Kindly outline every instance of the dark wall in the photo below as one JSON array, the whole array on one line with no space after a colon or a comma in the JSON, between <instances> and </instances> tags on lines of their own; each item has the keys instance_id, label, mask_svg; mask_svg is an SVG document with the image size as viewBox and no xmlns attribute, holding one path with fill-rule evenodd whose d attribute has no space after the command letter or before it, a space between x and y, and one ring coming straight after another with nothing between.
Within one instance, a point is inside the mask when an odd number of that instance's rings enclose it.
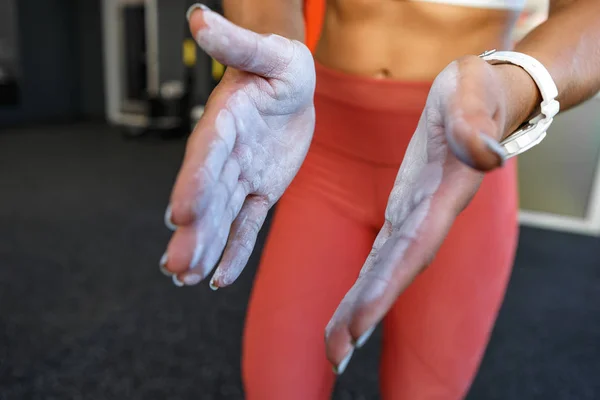
<instances>
[{"instance_id":1,"label":"dark wall","mask_svg":"<svg viewBox=\"0 0 600 400\"><path fill-rule=\"evenodd\" d=\"M72 46L72 38L69 34L69 28L72 22L66 0L19 0L15 2L17 6L18 42L20 61L20 105L13 107L3 107L0 111L0 123L11 124L26 121L59 117L66 117L72 113L75 102L72 76L76 74L76 66L73 61L75 57Z\"/></svg>"},{"instance_id":2,"label":"dark wall","mask_svg":"<svg viewBox=\"0 0 600 400\"><path fill-rule=\"evenodd\" d=\"M103 97L102 52L100 0L15 0L17 8L18 38L18 47L20 67L20 104L14 107L0 107L0 125L7 125L43 121L73 119L88 115L101 116L104 108Z\"/></svg>"},{"instance_id":3,"label":"dark wall","mask_svg":"<svg viewBox=\"0 0 600 400\"><path fill-rule=\"evenodd\" d=\"M79 70L79 102L77 111L79 115L85 118L105 118L105 112L104 77L103 73L104 69L102 29L102 13L101 0L75 0L77 41L76 41Z\"/></svg>"}]
</instances>

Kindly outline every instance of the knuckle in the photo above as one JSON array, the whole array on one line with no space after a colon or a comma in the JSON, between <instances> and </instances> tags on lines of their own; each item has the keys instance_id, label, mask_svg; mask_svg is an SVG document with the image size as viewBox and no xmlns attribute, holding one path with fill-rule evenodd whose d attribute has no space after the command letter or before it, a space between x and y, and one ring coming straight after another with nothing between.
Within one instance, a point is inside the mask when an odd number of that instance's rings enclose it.
<instances>
[{"instance_id":1,"label":"knuckle","mask_svg":"<svg viewBox=\"0 0 600 400\"><path fill-rule=\"evenodd\" d=\"M471 55L463 55L454 61L456 64L460 66L461 65L470 64L473 60L474 59L478 57Z\"/></svg>"},{"instance_id":2,"label":"knuckle","mask_svg":"<svg viewBox=\"0 0 600 400\"><path fill-rule=\"evenodd\" d=\"M191 207L180 201L174 199L171 203L171 214L170 218L171 222L177 224L181 224L189 218L192 213Z\"/></svg>"},{"instance_id":3,"label":"knuckle","mask_svg":"<svg viewBox=\"0 0 600 400\"><path fill-rule=\"evenodd\" d=\"M259 54L259 37L252 35L251 46L247 51L243 53L240 61L240 65L242 69L246 69L250 67L255 59Z\"/></svg>"},{"instance_id":4,"label":"knuckle","mask_svg":"<svg viewBox=\"0 0 600 400\"><path fill-rule=\"evenodd\" d=\"M391 219L387 218L385 218L385 221L382 229L389 235L392 233L393 229L393 223Z\"/></svg>"},{"instance_id":5,"label":"knuckle","mask_svg":"<svg viewBox=\"0 0 600 400\"><path fill-rule=\"evenodd\" d=\"M457 67L462 68L470 68L476 65L480 65L482 62L486 64L484 60L483 60L479 57L475 55L464 55L453 61Z\"/></svg>"},{"instance_id":6,"label":"knuckle","mask_svg":"<svg viewBox=\"0 0 600 400\"><path fill-rule=\"evenodd\" d=\"M239 183L242 187L246 195L252 192L255 189L252 187L252 183L251 181L247 176L247 175L243 173L240 177L239 179Z\"/></svg>"},{"instance_id":7,"label":"knuckle","mask_svg":"<svg viewBox=\"0 0 600 400\"><path fill-rule=\"evenodd\" d=\"M261 225L258 220L253 219L253 220L248 221L248 232L252 237L256 237L260 231Z\"/></svg>"},{"instance_id":8,"label":"knuckle","mask_svg":"<svg viewBox=\"0 0 600 400\"><path fill-rule=\"evenodd\" d=\"M216 181L215 175L213 170L206 165L202 165L198 170L196 177L200 183L200 193L204 192L207 189L213 187Z\"/></svg>"},{"instance_id":9,"label":"knuckle","mask_svg":"<svg viewBox=\"0 0 600 400\"><path fill-rule=\"evenodd\" d=\"M244 258L248 256L252 253L254 246L247 240L242 240L239 244L239 246L241 250L244 254Z\"/></svg>"},{"instance_id":10,"label":"knuckle","mask_svg":"<svg viewBox=\"0 0 600 400\"><path fill-rule=\"evenodd\" d=\"M360 278L365 282L369 282L370 286L375 283L381 284L386 287L391 281L390 277L386 274L381 271L377 268L373 268L365 272L365 274Z\"/></svg>"}]
</instances>

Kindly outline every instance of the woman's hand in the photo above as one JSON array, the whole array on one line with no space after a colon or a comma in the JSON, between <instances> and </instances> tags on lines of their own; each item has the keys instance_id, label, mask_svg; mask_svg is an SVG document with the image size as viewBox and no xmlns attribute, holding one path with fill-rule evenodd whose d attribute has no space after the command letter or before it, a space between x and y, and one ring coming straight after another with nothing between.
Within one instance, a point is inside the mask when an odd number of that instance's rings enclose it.
<instances>
[{"instance_id":1,"label":"woman's hand","mask_svg":"<svg viewBox=\"0 0 600 400\"><path fill-rule=\"evenodd\" d=\"M431 262L457 216L468 204L480 185L483 175L480 171L492 169L501 165L504 154L497 141L502 137L507 125L507 111L503 69L489 64L477 57L468 57L450 64L434 81L425 107L400 169L388 202L384 225L378 235L356 283L347 294L333 316L326 329L326 346L328 358L338 373L343 372L355 347L362 346L376 325L384 316L398 297L421 271Z\"/></svg>"},{"instance_id":2,"label":"woman's hand","mask_svg":"<svg viewBox=\"0 0 600 400\"><path fill-rule=\"evenodd\" d=\"M185 157L172 193L170 206L166 215L166 223L176 229L161 264L164 272L173 275L176 285L193 285L207 277L219 261L219 265L211 282L213 288L231 284L241 273L254 247L257 235L271 206L279 199L296 174L304 159L311 141L315 122L313 99L315 83L314 61L310 52L302 43L276 35L260 35L236 26L212 11L195 9L190 14L190 27L199 45L211 56L229 67L206 105L205 112L188 141Z\"/></svg>"}]
</instances>

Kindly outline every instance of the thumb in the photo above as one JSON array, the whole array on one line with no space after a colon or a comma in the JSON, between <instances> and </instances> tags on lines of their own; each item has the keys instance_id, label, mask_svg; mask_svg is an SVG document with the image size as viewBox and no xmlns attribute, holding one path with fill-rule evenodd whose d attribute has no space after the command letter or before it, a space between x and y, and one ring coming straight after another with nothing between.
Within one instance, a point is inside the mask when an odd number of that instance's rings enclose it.
<instances>
[{"instance_id":1,"label":"thumb","mask_svg":"<svg viewBox=\"0 0 600 400\"><path fill-rule=\"evenodd\" d=\"M489 171L502 166L507 156L506 152L499 142L503 135L506 115L499 98L499 87L488 64L477 57L463 58L449 67L455 70L447 75L455 76L455 87L450 90L443 85L437 89L441 92L441 104L445 134L450 148L456 157L464 163L479 171Z\"/></svg>"},{"instance_id":2,"label":"thumb","mask_svg":"<svg viewBox=\"0 0 600 400\"><path fill-rule=\"evenodd\" d=\"M450 147L455 156L464 163L473 168L479 171L486 172L502 166L507 156L505 149L500 144L497 138L501 137L501 133L499 133L498 123L491 117L483 112L471 112L462 108L461 112L449 113L446 117L446 136Z\"/></svg>"},{"instance_id":3,"label":"thumb","mask_svg":"<svg viewBox=\"0 0 600 400\"><path fill-rule=\"evenodd\" d=\"M216 60L225 65L268 78L279 78L291 62L294 56L296 42L278 35L261 35L235 25L219 14L200 4L195 4L188 10L187 15L191 32L200 47Z\"/></svg>"}]
</instances>

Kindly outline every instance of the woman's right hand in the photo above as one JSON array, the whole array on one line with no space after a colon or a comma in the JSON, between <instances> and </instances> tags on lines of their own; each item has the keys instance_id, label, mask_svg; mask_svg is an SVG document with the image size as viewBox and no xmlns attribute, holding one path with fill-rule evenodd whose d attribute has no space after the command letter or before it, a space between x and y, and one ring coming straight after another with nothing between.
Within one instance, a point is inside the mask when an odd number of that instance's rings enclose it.
<instances>
[{"instance_id":1,"label":"woman's right hand","mask_svg":"<svg viewBox=\"0 0 600 400\"><path fill-rule=\"evenodd\" d=\"M315 84L315 70L312 55L304 44L276 35L260 35L232 24L220 15L205 8L198 7L188 12L190 28L200 47L216 60L229 67L205 107L205 112L188 141L184 159L175 184L166 216L166 223L176 230L161 261L163 271L172 275L176 285L193 285L207 277L219 261L218 267L210 283L213 288L229 285L238 277L250 257L259 231L271 206L279 199L296 174L305 157L311 141L315 122L313 99Z\"/></svg>"}]
</instances>

